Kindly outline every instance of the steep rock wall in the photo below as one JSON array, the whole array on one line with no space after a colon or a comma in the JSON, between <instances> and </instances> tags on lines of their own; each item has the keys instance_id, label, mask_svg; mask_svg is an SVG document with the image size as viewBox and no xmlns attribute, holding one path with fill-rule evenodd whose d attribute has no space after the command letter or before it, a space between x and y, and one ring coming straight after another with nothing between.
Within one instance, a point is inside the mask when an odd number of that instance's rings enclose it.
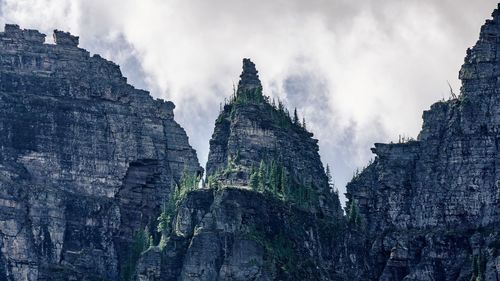
<instances>
[{"instance_id":1,"label":"steep rock wall","mask_svg":"<svg viewBox=\"0 0 500 281\"><path fill-rule=\"evenodd\" d=\"M468 51L459 76L462 81L461 95L457 98L436 103L423 113L423 128L417 140L394 144L376 144L372 150L376 155L375 161L370 165L347 186L348 209L357 208L367 235L373 240L371 256L383 258L377 267L381 275L380 280L471 280L471 275L478 280L500 280L500 270L499 234L500 228L500 92L499 76L500 62L500 19L498 8L481 29L480 38L474 47Z\"/></svg>"},{"instance_id":2,"label":"steep rock wall","mask_svg":"<svg viewBox=\"0 0 500 281\"><path fill-rule=\"evenodd\" d=\"M293 118L281 102L270 101L268 97L263 95L261 83L254 64L248 59L243 59L243 69L236 92L229 102L225 104L216 121L211 141L207 165L207 176L216 176L218 180L222 180L228 185L236 185L249 186L252 169L258 170L262 161L269 165L274 161L277 165L281 165L286 169L289 185L293 182L303 186L310 185L319 196L313 205L324 214L336 217L341 217L342 213L337 194L333 193L329 186L327 176L320 158L318 140L314 139L312 134L298 122L294 122ZM229 166L234 166L234 172L227 171Z\"/></svg>"},{"instance_id":3,"label":"steep rock wall","mask_svg":"<svg viewBox=\"0 0 500 281\"><path fill-rule=\"evenodd\" d=\"M277 199L251 190L227 187L219 190L207 189L193 191L180 203L172 223L173 229L164 248L153 247L144 252L138 264L135 280L146 281L174 280L191 281L208 281L221 280L242 281L251 280L260 281L283 280L291 281L298 280L369 280L369 272L365 270L367 262L364 257L366 244L362 235L348 228L344 220L333 220L329 218L319 218L316 214L290 206ZM348 243L352 240L358 242Z\"/></svg>"},{"instance_id":4,"label":"steep rock wall","mask_svg":"<svg viewBox=\"0 0 500 281\"><path fill-rule=\"evenodd\" d=\"M78 47L78 37L59 31L54 32L55 44L44 44L45 35L33 30L24 30L15 25L6 25L4 32L0 33L0 143L0 280L121 280L120 273L135 233L149 224L154 224L172 184L180 179L183 170L202 173L195 152L190 146L185 132L174 120L173 103L153 99L147 91L138 90L127 84L117 65Z\"/></svg>"},{"instance_id":5,"label":"steep rock wall","mask_svg":"<svg viewBox=\"0 0 500 281\"><path fill-rule=\"evenodd\" d=\"M298 209L275 198L246 189L249 167L266 157L278 138L273 138L280 129L273 129L275 124L254 104L225 107L217 122L211 145L208 174L218 174L239 151L239 164L247 168L225 173L220 180L230 182L221 189L195 191L180 202L172 224L173 231L164 249L153 248L145 252L137 269L137 280L257 280L365 280L404 281L458 280L463 281L500 280L500 178L497 170L500 135L498 129L500 119L499 74L500 19L498 10L494 11L492 20L488 20L481 30L480 38L475 47L469 50L460 74L463 84L460 97L436 103L423 115L424 123L418 139L402 143L378 144L372 149L376 156L375 160L348 184L346 219L321 218L311 210ZM240 87L253 93L260 85L252 67L244 67ZM309 157L302 155L296 155L291 170ZM286 132L288 142L294 138L293 133ZM270 129L270 134L261 133Z\"/></svg>"}]
</instances>

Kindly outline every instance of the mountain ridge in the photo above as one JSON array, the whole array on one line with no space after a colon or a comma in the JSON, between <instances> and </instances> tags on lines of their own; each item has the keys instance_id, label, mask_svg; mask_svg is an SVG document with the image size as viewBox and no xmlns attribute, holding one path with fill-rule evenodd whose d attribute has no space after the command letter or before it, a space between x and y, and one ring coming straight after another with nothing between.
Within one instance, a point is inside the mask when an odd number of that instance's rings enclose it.
<instances>
[{"instance_id":1,"label":"mountain ridge","mask_svg":"<svg viewBox=\"0 0 500 281\"><path fill-rule=\"evenodd\" d=\"M172 102L153 99L146 91L138 90L127 84L117 65L78 47L78 37L62 31L54 31L56 45L44 44L45 35L35 30L26 30L8 24L0 35L0 142L0 280L135 280L146 281L179 280L209 281L334 280L426 281L435 280L500 281L500 153L500 54L500 4L483 26L476 45L467 51L459 76L462 81L461 95L434 104L423 115L423 127L417 139L388 144L377 143L372 150L376 158L347 185L345 215L318 154L318 142L294 113L289 112L281 101L274 102L265 95L254 62L244 59L238 86L215 122L207 165L207 180L199 186L203 171L183 129L174 120Z\"/></svg>"}]
</instances>

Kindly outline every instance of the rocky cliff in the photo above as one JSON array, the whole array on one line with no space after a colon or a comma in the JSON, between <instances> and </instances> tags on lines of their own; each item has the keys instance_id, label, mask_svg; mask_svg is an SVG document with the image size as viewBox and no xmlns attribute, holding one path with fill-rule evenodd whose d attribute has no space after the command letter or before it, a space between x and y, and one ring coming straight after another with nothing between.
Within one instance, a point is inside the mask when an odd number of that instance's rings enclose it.
<instances>
[{"instance_id":1,"label":"rocky cliff","mask_svg":"<svg viewBox=\"0 0 500 281\"><path fill-rule=\"evenodd\" d=\"M500 91L500 13L497 9L481 29L480 37L475 46L468 51L459 76L462 81L460 97L434 104L423 115L423 128L417 140L393 144L376 144L372 150L376 156L375 161L370 165L348 185L348 209L359 210L361 223L372 243L369 255L380 263L373 268L380 276L379 280L500 280Z\"/></svg>"},{"instance_id":2,"label":"rocky cliff","mask_svg":"<svg viewBox=\"0 0 500 281\"><path fill-rule=\"evenodd\" d=\"M272 101L262 93L262 87L254 64L248 59L244 59L241 79L231 99L225 103L216 122L210 146L207 168L208 181L207 188L187 193L178 200L168 222L171 226L164 234L165 244L151 248L143 254L136 271L136 280L330 280L345 279L348 271L357 274L352 268L357 268L362 264L353 264L342 249L348 232L337 194L330 190L327 177L319 156L317 142L296 117L291 117L281 102ZM349 268L341 268L342 264L349 264ZM358 244L353 247L359 251Z\"/></svg>"},{"instance_id":3,"label":"rocky cliff","mask_svg":"<svg viewBox=\"0 0 500 281\"><path fill-rule=\"evenodd\" d=\"M468 52L459 75L463 82L460 97L436 103L423 115L424 123L418 139L400 143L374 144L375 159L348 184L346 214L342 214L337 194L331 190L318 153L318 144L295 114L290 114L280 101L274 102L265 96L254 64L245 58L240 81L231 98L222 106L210 144L206 184L200 189L197 184L202 170L182 128L173 120L173 103L151 99L148 93L129 86L116 65L78 47L78 37L59 31L54 32L56 45L44 44L45 35L8 24L0 39L0 280L183 280L187 281L240 280L347 280L422 281L431 280L500 281L500 178L499 174L500 112L500 6L482 28L478 42Z\"/></svg>"},{"instance_id":4,"label":"rocky cliff","mask_svg":"<svg viewBox=\"0 0 500 281\"><path fill-rule=\"evenodd\" d=\"M78 47L78 37L56 30L54 34L55 44L45 44L45 35L33 30L24 30L15 25L7 25L0 35L0 280L123 280L134 260L130 252L135 235L147 226L154 227L162 204L167 197L174 182L179 181L184 168L193 173L202 173L194 150L190 146L185 132L174 120L173 103L153 99L148 92L135 89L126 82L117 65Z\"/></svg>"},{"instance_id":5,"label":"rocky cliff","mask_svg":"<svg viewBox=\"0 0 500 281\"><path fill-rule=\"evenodd\" d=\"M309 194L316 202L310 206L328 215L341 216L340 204L337 196L333 194L328 184L328 179L318 152L318 142L299 120L296 111L291 115L281 101L275 101L264 95L262 87L254 63L247 59L243 59L243 69L237 89L231 98L223 107L216 121L213 135L210 141L210 149L207 165L207 175L211 176L227 185L234 185L251 186L252 171L258 173L263 164L267 170L277 169L274 189L278 192L285 192L279 187L289 188L290 196L306 187L314 196ZM286 178L286 183L280 183L283 173ZM270 178L266 183L268 187L274 184Z\"/></svg>"},{"instance_id":6,"label":"rocky cliff","mask_svg":"<svg viewBox=\"0 0 500 281\"><path fill-rule=\"evenodd\" d=\"M298 122L283 122L279 115L281 104L274 106L264 97L254 64L245 59L240 83L232 98L223 106L210 143L210 153L207 169L210 189L191 192L178 202L168 240L164 248L152 248L144 253L137 269L137 280L413 280L493 280L500 280L500 178L497 171L499 145L500 99L498 95L499 84L500 17L497 9L481 30L480 39L473 49L469 50L460 74L463 84L460 97L436 103L424 115L424 125L418 139L402 143L378 144L372 149L377 158L348 184L346 217L330 216L333 212L325 212L321 200L317 201L316 208L305 208L281 193L266 189L272 180L261 184L263 171L269 171L269 163L280 163L295 185L314 177L314 186L324 186L325 176L317 152L317 144Z\"/></svg>"}]
</instances>

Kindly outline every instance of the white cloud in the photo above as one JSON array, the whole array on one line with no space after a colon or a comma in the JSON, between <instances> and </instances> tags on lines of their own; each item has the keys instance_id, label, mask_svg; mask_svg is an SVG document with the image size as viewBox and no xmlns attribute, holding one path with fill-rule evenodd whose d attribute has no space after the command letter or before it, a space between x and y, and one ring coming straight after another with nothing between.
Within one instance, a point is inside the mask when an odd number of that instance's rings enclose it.
<instances>
[{"instance_id":1,"label":"white cloud","mask_svg":"<svg viewBox=\"0 0 500 281\"><path fill-rule=\"evenodd\" d=\"M310 127L319 139L323 160L332 165L336 180L341 191L355 168L364 165L371 156L369 149L373 142L395 141L400 133L416 137L421 125L421 113L435 101L448 96L447 80L451 82L457 93L460 85L456 77L467 48L475 42L481 25L496 5L496 1L438 1L424 0L400 1L394 0L376 1L320 0L316 1L294 0L223 1L181 0L108 0L0 0L0 24L8 22L17 23L25 28L36 28L50 35L52 29L64 29L80 36L81 46L94 53L98 53L119 63L131 82L141 88L148 88L154 96L172 100L177 104L176 118L187 130L203 164L208 152L208 143L220 102L231 93L232 83L237 83L243 57L251 57L256 63L267 94L280 97L306 115Z\"/></svg>"}]
</instances>

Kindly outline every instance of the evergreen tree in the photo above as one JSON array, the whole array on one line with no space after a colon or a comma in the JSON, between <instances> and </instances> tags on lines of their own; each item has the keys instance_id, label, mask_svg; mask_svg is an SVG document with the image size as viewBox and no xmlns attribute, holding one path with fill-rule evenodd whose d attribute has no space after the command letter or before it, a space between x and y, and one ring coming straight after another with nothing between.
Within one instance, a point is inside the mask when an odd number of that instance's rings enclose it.
<instances>
[{"instance_id":1,"label":"evergreen tree","mask_svg":"<svg viewBox=\"0 0 500 281\"><path fill-rule=\"evenodd\" d=\"M349 214L348 218L350 223L355 225L359 225L361 221L359 211L356 202L356 200L352 200L352 202L350 202L350 207Z\"/></svg>"},{"instance_id":2,"label":"evergreen tree","mask_svg":"<svg viewBox=\"0 0 500 281\"><path fill-rule=\"evenodd\" d=\"M280 183L281 187L280 189L284 200L287 200L289 197L289 189L287 181L286 170L283 165L281 168L281 178Z\"/></svg>"},{"instance_id":3,"label":"evergreen tree","mask_svg":"<svg viewBox=\"0 0 500 281\"><path fill-rule=\"evenodd\" d=\"M233 166L233 160L230 154L227 159L227 166L226 170L230 172L231 170L232 172Z\"/></svg>"},{"instance_id":4,"label":"evergreen tree","mask_svg":"<svg viewBox=\"0 0 500 281\"><path fill-rule=\"evenodd\" d=\"M270 187L270 179L272 172L272 165L267 165L269 164L265 163L266 176L265 181L267 187Z\"/></svg>"},{"instance_id":5,"label":"evergreen tree","mask_svg":"<svg viewBox=\"0 0 500 281\"><path fill-rule=\"evenodd\" d=\"M258 176L259 180L258 190L262 192L263 191L265 190L266 185L267 173L267 169L265 164L263 160L261 160L259 168Z\"/></svg>"},{"instance_id":6,"label":"evergreen tree","mask_svg":"<svg viewBox=\"0 0 500 281\"><path fill-rule=\"evenodd\" d=\"M306 124L305 117L303 117L302 126L304 130L307 130Z\"/></svg>"},{"instance_id":7,"label":"evergreen tree","mask_svg":"<svg viewBox=\"0 0 500 281\"><path fill-rule=\"evenodd\" d=\"M305 200L307 208L313 206L316 200L315 195L314 197L315 192L311 181L309 181L306 186L305 189Z\"/></svg>"},{"instance_id":8,"label":"evergreen tree","mask_svg":"<svg viewBox=\"0 0 500 281\"><path fill-rule=\"evenodd\" d=\"M483 281L484 269L485 262L482 253L480 253L478 259L478 272L477 276L476 281Z\"/></svg>"},{"instance_id":9,"label":"evergreen tree","mask_svg":"<svg viewBox=\"0 0 500 281\"><path fill-rule=\"evenodd\" d=\"M135 267L140 257L142 252L147 249L150 245L152 238L147 227L143 230L139 230L135 235L134 240L129 253L127 262L123 265L122 278L120 279L128 281L131 280L135 272Z\"/></svg>"},{"instance_id":10,"label":"evergreen tree","mask_svg":"<svg viewBox=\"0 0 500 281\"><path fill-rule=\"evenodd\" d=\"M219 187L219 183L215 176L209 176L208 179L208 187L214 189L218 189Z\"/></svg>"},{"instance_id":11,"label":"evergreen tree","mask_svg":"<svg viewBox=\"0 0 500 281\"><path fill-rule=\"evenodd\" d=\"M280 101L282 100L278 99L278 109L280 113L284 113L284 104Z\"/></svg>"},{"instance_id":12,"label":"evergreen tree","mask_svg":"<svg viewBox=\"0 0 500 281\"><path fill-rule=\"evenodd\" d=\"M275 161L273 160L272 160L270 168L270 187L273 194L277 195L278 193L278 179L279 181L278 173L278 169Z\"/></svg>"},{"instance_id":13,"label":"evergreen tree","mask_svg":"<svg viewBox=\"0 0 500 281\"><path fill-rule=\"evenodd\" d=\"M253 189L251 190L257 191L259 187L259 175L258 171L256 171L252 166L252 171L250 177L250 187Z\"/></svg>"},{"instance_id":14,"label":"evergreen tree","mask_svg":"<svg viewBox=\"0 0 500 281\"><path fill-rule=\"evenodd\" d=\"M198 188L199 186L200 181L200 177L195 174L188 171L187 167L185 167L178 187L179 192L183 194L182 195L190 191Z\"/></svg>"},{"instance_id":15,"label":"evergreen tree","mask_svg":"<svg viewBox=\"0 0 500 281\"><path fill-rule=\"evenodd\" d=\"M298 113L297 115L297 110L295 107L294 112L293 123L296 125L300 125L299 122Z\"/></svg>"}]
</instances>

